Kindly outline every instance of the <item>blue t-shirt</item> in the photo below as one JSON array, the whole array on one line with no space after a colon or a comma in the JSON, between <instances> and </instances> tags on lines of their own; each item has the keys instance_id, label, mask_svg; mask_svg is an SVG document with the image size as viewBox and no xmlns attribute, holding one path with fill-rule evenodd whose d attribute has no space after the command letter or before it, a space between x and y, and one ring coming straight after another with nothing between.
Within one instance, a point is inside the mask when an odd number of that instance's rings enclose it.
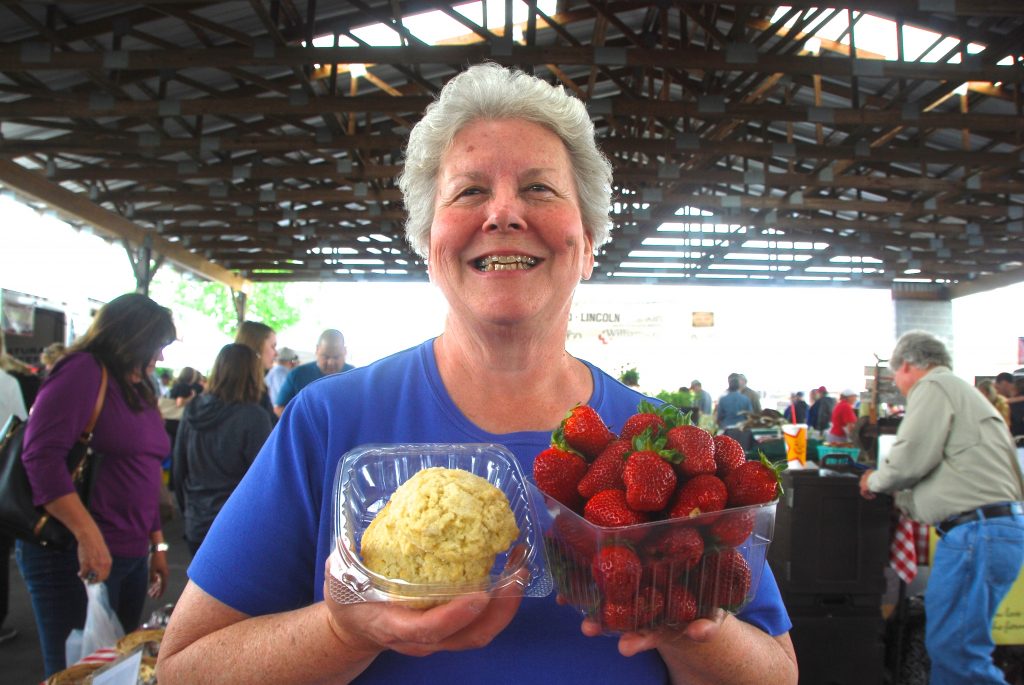
<instances>
[{"instance_id":1,"label":"blue t-shirt","mask_svg":"<svg viewBox=\"0 0 1024 685\"><path fill-rule=\"evenodd\" d=\"M190 579L214 598L246 614L260 615L291 610L322 600L326 559L331 551L332 483L339 459L352 448L367 443L465 442L502 444L516 455L525 473L532 473L532 459L550 444L550 432L534 431L498 435L483 431L467 420L450 399L438 371L431 340L368 366L317 380L290 404L256 460L219 515L189 569ZM523 599L515 619L486 648L444 653L418 658L383 652L355 682L360 683L471 683L596 682L664 683L669 679L663 661L653 649L628 659L618 654L616 637L587 638L580 632L581 615L572 607L559 605L553 597ZM616 433L644 397L588 364L595 383L590 402ZM758 594L739 617L775 636L792 627L770 569L765 565Z\"/></svg>"},{"instance_id":2,"label":"blue t-shirt","mask_svg":"<svg viewBox=\"0 0 1024 685\"><path fill-rule=\"evenodd\" d=\"M733 391L726 394L720 398L717 411L717 421L719 428L730 428L735 426L743 421L745 417L741 412L752 412L753 406L749 398L737 391Z\"/></svg>"},{"instance_id":3,"label":"blue t-shirt","mask_svg":"<svg viewBox=\"0 0 1024 685\"><path fill-rule=\"evenodd\" d=\"M274 405L285 407L301 390L314 381L325 376L315 360L296 367L290 371L284 380L274 398ZM348 371L354 368L351 364L345 363L340 372Z\"/></svg>"}]
</instances>

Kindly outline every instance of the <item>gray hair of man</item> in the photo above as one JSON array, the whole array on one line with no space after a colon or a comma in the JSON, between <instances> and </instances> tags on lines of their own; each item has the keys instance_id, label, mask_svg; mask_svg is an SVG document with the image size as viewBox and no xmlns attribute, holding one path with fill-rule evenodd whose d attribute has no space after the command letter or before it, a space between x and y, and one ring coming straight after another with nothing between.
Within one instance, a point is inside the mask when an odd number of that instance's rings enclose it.
<instances>
[{"instance_id":1,"label":"gray hair of man","mask_svg":"<svg viewBox=\"0 0 1024 685\"><path fill-rule=\"evenodd\" d=\"M953 367L951 357L944 343L934 335L928 332L918 330L908 332L901 336L891 354L889 364L892 369L899 369L905 362L918 368L927 369L937 366Z\"/></svg>"},{"instance_id":2,"label":"gray hair of man","mask_svg":"<svg viewBox=\"0 0 1024 685\"><path fill-rule=\"evenodd\" d=\"M555 133L566 146L572 166L583 226L592 239L595 249L607 240L611 225L609 218L611 198L612 166L596 145L593 124L584 104L559 86L553 86L539 78L492 63L485 63L471 67L447 82L436 101L428 105L422 118L411 131L406 151L404 167L399 179L407 213L405 229L407 241L419 255L428 257L430 231L433 219L437 179L444 154L449 150L457 133L467 125L477 120L520 119L541 125Z\"/></svg>"}]
</instances>

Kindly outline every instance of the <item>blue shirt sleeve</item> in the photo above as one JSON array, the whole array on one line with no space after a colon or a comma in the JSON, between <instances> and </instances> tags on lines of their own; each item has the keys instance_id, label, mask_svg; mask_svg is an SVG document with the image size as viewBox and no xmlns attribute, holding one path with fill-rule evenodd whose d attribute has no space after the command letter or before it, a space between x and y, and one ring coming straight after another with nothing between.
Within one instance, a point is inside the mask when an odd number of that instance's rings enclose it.
<instances>
[{"instance_id":1,"label":"blue shirt sleeve","mask_svg":"<svg viewBox=\"0 0 1024 685\"><path fill-rule=\"evenodd\" d=\"M295 372L298 367L292 369L285 378L274 400L275 406L286 406L290 400L296 395L295 384Z\"/></svg>"}]
</instances>

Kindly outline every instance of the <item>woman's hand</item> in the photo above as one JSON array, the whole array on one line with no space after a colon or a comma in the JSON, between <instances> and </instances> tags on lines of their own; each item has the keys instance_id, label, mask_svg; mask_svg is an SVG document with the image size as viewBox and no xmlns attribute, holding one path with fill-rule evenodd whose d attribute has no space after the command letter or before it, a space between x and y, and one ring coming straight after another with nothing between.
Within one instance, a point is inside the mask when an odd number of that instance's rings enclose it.
<instances>
[{"instance_id":1,"label":"woman's hand","mask_svg":"<svg viewBox=\"0 0 1024 685\"><path fill-rule=\"evenodd\" d=\"M361 654L371 659L384 650L391 650L410 656L424 656L440 651L461 651L485 646L512 621L522 599L522 586L516 582L489 593L480 592L458 598L428 609L415 609L398 602L367 602L348 604L339 604L330 599L329 579L325 582L324 597L329 611L331 628L338 639L354 654Z\"/></svg>"},{"instance_id":2,"label":"woman's hand","mask_svg":"<svg viewBox=\"0 0 1024 685\"><path fill-rule=\"evenodd\" d=\"M112 557L99 529L94 527L94 530L82 535L78 540L79 577L88 582L103 582L109 577L112 565Z\"/></svg>"},{"instance_id":3,"label":"woman's hand","mask_svg":"<svg viewBox=\"0 0 1024 685\"><path fill-rule=\"evenodd\" d=\"M618 647L620 654L629 657L642 652L682 641L690 641L696 643L707 643L715 638L723 623L724 613L720 611L714 619L699 618L676 630L668 629L653 631L647 630L623 633L620 637ZM601 635L600 624L592 619L584 618L581 629L587 637L595 637Z\"/></svg>"},{"instance_id":4,"label":"woman's hand","mask_svg":"<svg viewBox=\"0 0 1024 685\"><path fill-rule=\"evenodd\" d=\"M169 568L166 551L153 551L150 557L148 597L157 598L162 597L166 589L169 576Z\"/></svg>"}]
</instances>

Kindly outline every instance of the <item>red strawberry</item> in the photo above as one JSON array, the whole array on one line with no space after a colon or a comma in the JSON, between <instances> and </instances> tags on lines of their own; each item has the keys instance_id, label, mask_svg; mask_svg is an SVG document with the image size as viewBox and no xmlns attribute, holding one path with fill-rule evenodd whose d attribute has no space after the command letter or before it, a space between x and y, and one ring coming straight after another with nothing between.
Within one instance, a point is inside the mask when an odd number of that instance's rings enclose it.
<instances>
[{"instance_id":1,"label":"red strawberry","mask_svg":"<svg viewBox=\"0 0 1024 685\"><path fill-rule=\"evenodd\" d=\"M665 600L664 593L659 589L655 587L646 587L641 589L637 601L637 622L639 628L654 627L661 622L665 611Z\"/></svg>"},{"instance_id":2,"label":"red strawberry","mask_svg":"<svg viewBox=\"0 0 1024 685\"><path fill-rule=\"evenodd\" d=\"M653 444L645 434L634 440L634 444L638 449L627 458L622 475L622 480L626 488L626 500L630 508L639 511L659 511L665 507L676 489L677 479L673 468L657 448L660 442Z\"/></svg>"},{"instance_id":3,"label":"red strawberry","mask_svg":"<svg viewBox=\"0 0 1024 685\"><path fill-rule=\"evenodd\" d=\"M685 477L691 477L702 474L715 474L717 467L714 456L714 443L710 433L696 426L683 424L676 426L668 430L666 437L667 447L682 455L682 459L676 463L676 470Z\"/></svg>"},{"instance_id":4,"label":"red strawberry","mask_svg":"<svg viewBox=\"0 0 1024 685\"><path fill-rule=\"evenodd\" d=\"M595 582L602 592L605 600L612 603L635 601L642 572L641 560L631 548L614 545L605 547L593 558L591 569Z\"/></svg>"},{"instance_id":5,"label":"red strawberry","mask_svg":"<svg viewBox=\"0 0 1024 685\"><path fill-rule=\"evenodd\" d=\"M760 461L747 461L729 473L724 480L728 493L728 506L733 507L738 507L769 502L775 500L781 490L781 482L780 473L786 466L785 460L777 464L772 464L762 452Z\"/></svg>"},{"instance_id":6,"label":"red strawberry","mask_svg":"<svg viewBox=\"0 0 1024 685\"><path fill-rule=\"evenodd\" d=\"M607 602L602 605L601 612L601 623L604 630L612 631L629 632L635 630L637 625L637 607L636 602L632 601L617 603Z\"/></svg>"},{"instance_id":7,"label":"red strawberry","mask_svg":"<svg viewBox=\"0 0 1024 685\"><path fill-rule=\"evenodd\" d=\"M584 507L584 518L597 526L606 527L622 527L646 522L649 518L647 514L631 510L626 501L626 493L621 490L605 490L596 494L587 501Z\"/></svg>"},{"instance_id":8,"label":"red strawberry","mask_svg":"<svg viewBox=\"0 0 1024 685\"><path fill-rule=\"evenodd\" d=\"M565 553L574 555L588 563L595 552L597 545L595 532L592 527L574 514L562 512L557 515L553 522L554 537L566 548Z\"/></svg>"},{"instance_id":9,"label":"red strawberry","mask_svg":"<svg viewBox=\"0 0 1024 685\"><path fill-rule=\"evenodd\" d=\"M661 412L656 406L644 400L639 404L637 413L628 418L620 432L620 439L625 439L631 441L646 430L650 428L652 437L656 437L666 424Z\"/></svg>"},{"instance_id":10,"label":"red strawberry","mask_svg":"<svg viewBox=\"0 0 1024 685\"><path fill-rule=\"evenodd\" d=\"M748 511L725 512L708 527L709 540L720 546L729 547L735 547L740 545L750 536L753 531L755 520L755 512L747 510Z\"/></svg>"},{"instance_id":11,"label":"red strawberry","mask_svg":"<svg viewBox=\"0 0 1024 685\"><path fill-rule=\"evenodd\" d=\"M706 556L698 578L698 594L702 613L719 606L730 610L738 608L744 601L751 585L751 569L742 555L736 549L728 549Z\"/></svg>"},{"instance_id":12,"label":"red strawberry","mask_svg":"<svg viewBox=\"0 0 1024 685\"><path fill-rule=\"evenodd\" d=\"M668 624L673 625L688 623L694 620L697 616L697 600L689 589L682 585L675 584L670 587L665 609L665 619Z\"/></svg>"},{"instance_id":13,"label":"red strawberry","mask_svg":"<svg viewBox=\"0 0 1024 685\"><path fill-rule=\"evenodd\" d=\"M731 437L723 434L714 436L713 440L714 444L714 455L717 466L716 475L721 478L742 464L746 462L746 455L742 447L738 441Z\"/></svg>"},{"instance_id":14,"label":"red strawberry","mask_svg":"<svg viewBox=\"0 0 1024 685\"><path fill-rule=\"evenodd\" d=\"M670 518L681 518L692 517L711 512L720 511L725 508L728 495L725 484L719 479L712 475L705 474L696 476L683 484L679 489L669 511Z\"/></svg>"},{"instance_id":15,"label":"red strawberry","mask_svg":"<svg viewBox=\"0 0 1024 685\"><path fill-rule=\"evenodd\" d=\"M704 542L700 535L694 527L676 525L669 528L653 542L647 544L645 551L653 558L669 562L674 565L673 571L678 572L692 569L699 561L704 551Z\"/></svg>"},{"instance_id":16,"label":"red strawberry","mask_svg":"<svg viewBox=\"0 0 1024 685\"><path fill-rule=\"evenodd\" d=\"M610 431L596 410L588 405L579 404L570 410L561 424L562 432L568 445L580 453L588 460L592 460L599 455L609 442L615 439L615 435Z\"/></svg>"},{"instance_id":17,"label":"red strawberry","mask_svg":"<svg viewBox=\"0 0 1024 685\"><path fill-rule=\"evenodd\" d=\"M617 439L609 443L601 453L591 464L586 474L579 484L578 492L584 499L588 499L602 490L625 490L622 475L626 458L632 450L631 442L625 440Z\"/></svg>"},{"instance_id":18,"label":"red strawberry","mask_svg":"<svg viewBox=\"0 0 1024 685\"><path fill-rule=\"evenodd\" d=\"M538 489L571 509L577 510L582 501L577 489L578 484L586 473L587 465L583 458L576 454L557 447L553 446L536 455L533 465L533 477Z\"/></svg>"}]
</instances>

